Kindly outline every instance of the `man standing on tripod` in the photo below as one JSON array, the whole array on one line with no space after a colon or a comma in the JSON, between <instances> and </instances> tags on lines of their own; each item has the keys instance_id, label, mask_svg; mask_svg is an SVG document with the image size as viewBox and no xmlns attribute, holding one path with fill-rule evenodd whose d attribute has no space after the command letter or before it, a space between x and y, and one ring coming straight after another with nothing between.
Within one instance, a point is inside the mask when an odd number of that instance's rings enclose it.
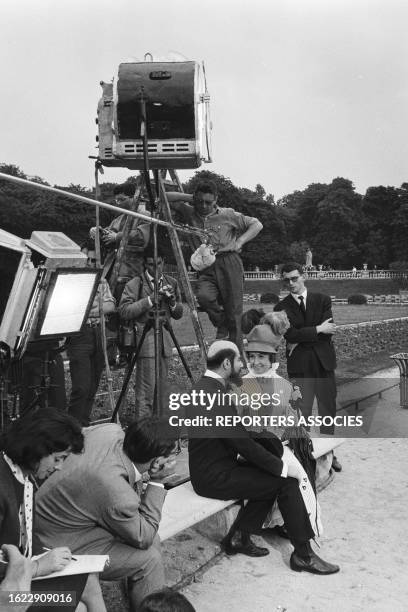
<instances>
[{"instance_id":1,"label":"man standing on tripod","mask_svg":"<svg viewBox=\"0 0 408 612\"><path fill-rule=\"evenodd\" d=\"M197 298L200 305L208 315L212 323L217 329L217 339L228 338L242 350L241 318L243 313L243 281L244 273L242 261L239 254L244 244L256 237L263 227L258 219L244 215L231 208L222 208L217 205L218 192L215 184L209 180L198 183L193 195L180 192L170 192L166 194L172 209L181 214L183 221L192 226L206 230L210 235L209 241L216 255L215 262L199 272ZM192 237L195 247L199 247L198 237Z\"/></svg>"},{"instance_id":2,"label":"man standing on tripod","mask_svg":"<svg viewBox=\"0 0 408 612\"><path fill-rule=\"evenodd\" d=\"M153 402L155 391L155 361L154 321L152 317L154 309L154 286L155 262L152 250L148 249L144 254L144 271L141 276L137 276L128 282L124 288L119 307L120 318L136 326L134 351L136 350L141 339L144 325L152 325L145 337L137 358L135 388L135 410L137 419L152 415ZM180 319L183 314L183 309L180 290L177 281L173 277L163 274L163 257L158 254L157 265L159 304L160 316L168 322L171 318ZM160 393L160 405L164 407L166 383L168 376L168 363L172 355L172 343L169 331L164 328L160 338L160 389L155 392Z\"/></svg>"}]
</instances>

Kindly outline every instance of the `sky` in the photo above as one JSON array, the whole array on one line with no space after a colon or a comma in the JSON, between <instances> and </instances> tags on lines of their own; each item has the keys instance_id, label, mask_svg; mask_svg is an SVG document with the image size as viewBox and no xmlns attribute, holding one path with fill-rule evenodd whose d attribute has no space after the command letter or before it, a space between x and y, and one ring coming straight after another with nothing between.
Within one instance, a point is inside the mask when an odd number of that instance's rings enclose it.
<instances>
[{"instance_id":1,"label":"sky","mask_svg":"<svg viewBox=\"0 0 408 612\"><path fill-rule=\"evenodd\" d=\"M160 58L174 51L189 60L204 61L211 100L213 163L201 166L230 178L236 185L252 189L260 182L276 199L315 182L329 182L338 175L352 180L359 194L375 184L399 186L408 179L408 35L408 2L401 0L105 0L2 0L0 4L0 72L3 77L0 98L0 163L16 163L27 175L37 175L56 185L80 184L91 188L95 170L88 156L96 154L96 106L101 95L100 80L110 81L123 60L142 60L147 51ZM135 172L128 169L106 169L102 181L120 182ZM194 171L181 171L180 176L183 181Z\"/></svg>"}]
</instances>

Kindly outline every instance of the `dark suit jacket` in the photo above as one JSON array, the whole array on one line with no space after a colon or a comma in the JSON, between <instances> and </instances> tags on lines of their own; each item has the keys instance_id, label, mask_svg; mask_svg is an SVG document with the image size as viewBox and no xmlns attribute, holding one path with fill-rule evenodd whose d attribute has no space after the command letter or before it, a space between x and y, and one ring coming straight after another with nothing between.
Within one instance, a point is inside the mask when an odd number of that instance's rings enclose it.
<instances>
[{"instance_id":1,"label":"dark suit jacket","mask_svg":"<svg viewBox=\"0 0 408 612\"><path fill-rule=\"evenodd\" d=\"M329 296L319 293L313 293L308 291L306 301L306 319L301 311L297 302L290 294L275 306L275 311L285 311L288 317L291 326L284 336L288 344L298 344L289 355L289 348L287 345L287 367L289 375L303 373L307 375L307 364L305 360L307 353L313 352L324 370L331 371L336 368L336 357L331 334L318 334L315 327L332 317L331 300Z\"/></svg>"},{"instance_id":2,"label":"dark suit jacket","mask_svg":"<svg viewBox=\"0 0 408 612\"><path fill-rule=\"evenodd\" d=\"M153 289L145 274L141 276L137 276L129 281L126 285L121 298L119 306L119 314L122 319L128 321L132 321L141 324L137 326L137 341L139 341L143 330L143 326L146 322L148 318L148 314L151 309L148 297L153 295ZM167 301L161 300L160 308L164 310L168 318L180 319L183 313L183 309L180 290L177 281L171 276L163 275L165 284L171 285L174 291L176 299L176 304L175 309L171 310ZM148 333L146 337L139 356L140 358L149 357L154 357L154 333L152 328ZM164 355L171 358L172 352L172 341L168 332L164 329L163 336L163 343Z\"/></svg>"},{"instance_id":3,"label":"dark suit jacket","mask_svg":"<svg viewBox=\"0 0 408 612\"><path fill-rule=\"evenodd\" d=\"M235 427L222 428L221 433L213 430L214 437L209 438L199 438L189 437L189 462L191 482L194 489L199 495L223 499L230 499L239 495L238 489L235 493L232 479L232 471L240 465L237 460L238 454L254 467L256 467L277 477L281 475L283 468L283 463L281 459L283 452L283 446L279 439L271 433L269 438L254 439L243 426L239 425ZM223 394L226 390L221 380L203 376L194 386L192 390L203 391L210 394ZM216 414L236 414L235 407L222 402L216 402L211 411L206 411L204 405L194 411L215 418ZM192 412L188 409L188 415ZM223 435L227 437L215 437Z\"/></svg>"}]
</instances>

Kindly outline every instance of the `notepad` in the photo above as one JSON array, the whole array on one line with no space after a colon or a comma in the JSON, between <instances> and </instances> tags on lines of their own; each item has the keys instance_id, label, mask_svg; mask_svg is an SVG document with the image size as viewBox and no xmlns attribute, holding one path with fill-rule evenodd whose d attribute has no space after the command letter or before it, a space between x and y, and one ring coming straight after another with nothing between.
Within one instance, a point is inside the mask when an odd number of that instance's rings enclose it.
<instances>
[{"instance_id":1,"label":"notepad","mask_svg":"<svg viewBox=\"0 0 408 612\"><path fill-rule=\"evenodd\" d=\"M81 574L98 573L103 571L106 564L109 564L109 555L81 555L75 554L75 560L70 561L63 569L46 575L33 578L33 580L40 580L62 576ZM32 559L35 560L43 555L39 555L37 556L33 556Z\"/></svg>"}]
</instances>

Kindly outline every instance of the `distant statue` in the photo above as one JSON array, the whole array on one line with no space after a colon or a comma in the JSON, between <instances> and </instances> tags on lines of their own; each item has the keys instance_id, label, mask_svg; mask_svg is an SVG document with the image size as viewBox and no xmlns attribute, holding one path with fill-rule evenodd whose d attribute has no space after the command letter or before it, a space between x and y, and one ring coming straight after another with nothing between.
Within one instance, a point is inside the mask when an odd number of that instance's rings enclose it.
<instances>
[{"instance_id":1,"label":"distant statue","mask_svg":"<svg viewBox=\"0 0 408 612\"><path fill-rule=\"evenodd\" d=\"M306 264L305 262L306 269L311 269L312 267L312 259L313 255L311 250L309 247L308 250L306 252Z\"/></svg>"}]
</instances>

